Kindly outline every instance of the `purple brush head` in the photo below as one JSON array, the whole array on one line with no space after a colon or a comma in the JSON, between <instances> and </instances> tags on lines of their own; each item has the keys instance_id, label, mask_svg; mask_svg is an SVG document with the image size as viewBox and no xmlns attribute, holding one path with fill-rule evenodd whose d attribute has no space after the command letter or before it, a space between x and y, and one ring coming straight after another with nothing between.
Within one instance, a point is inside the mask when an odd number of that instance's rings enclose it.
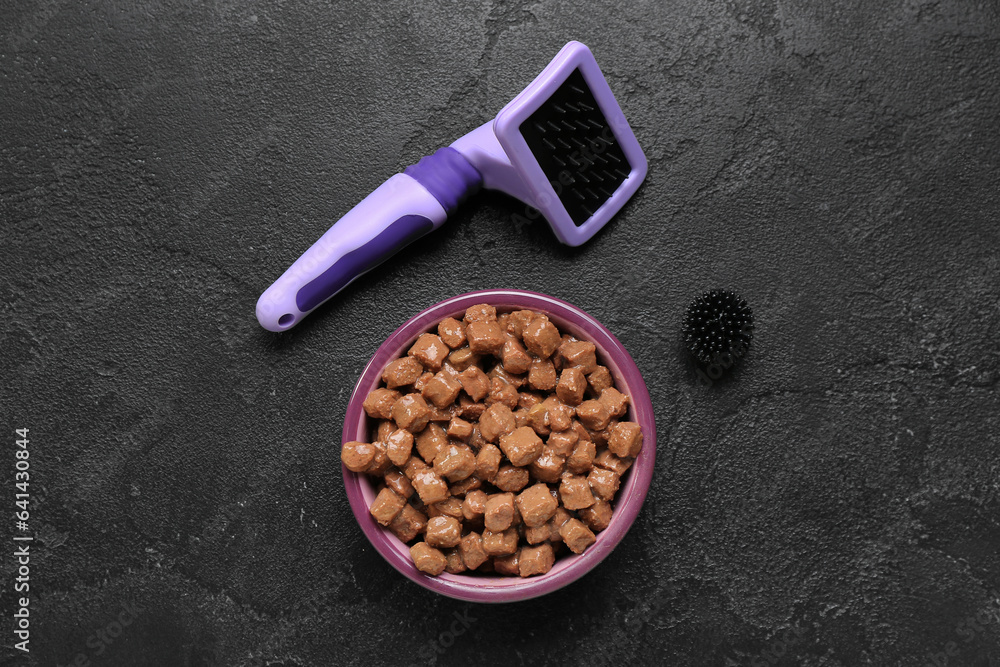
<instances>
[{"instance_id":1,"label":"purple brush head","mask_svg":"<svg viewBox=\"0 0 1000 667\"><path fill-rule=\"evenodd\" d=\"M543 215L560 241L576 247L594 236L637 190L647 171L646 158L589 49L579 42L569 42L534 81L489 122L392 177L339 220L259 297L255 314L263 327L274 332L288 329L329 298L417 238L439 227L461 202L482 187L503 191L530 206L527 216Z\"/></svg>"},{"instance_id":2,"label":"purple brush head","mask_svg":"<svg viewBox=\"0 0 1000 667\"><path fill-rule=\"evenodd\" d=\"M574 246L584 243L597 233L637 190L647 172L646 158L592 54L584 44L575 41L567 44L536 79L489 122L452 144L482 175L484 187L502 191L538 210L546 219L561 242Z\"/></svg>"}]
</instances>

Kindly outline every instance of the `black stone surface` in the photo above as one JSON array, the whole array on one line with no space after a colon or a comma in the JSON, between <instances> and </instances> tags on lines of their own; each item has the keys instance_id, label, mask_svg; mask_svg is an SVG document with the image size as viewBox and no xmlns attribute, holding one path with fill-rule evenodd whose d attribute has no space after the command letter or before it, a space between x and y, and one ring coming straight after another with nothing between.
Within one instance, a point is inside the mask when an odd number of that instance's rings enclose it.
<instances>
[{"instance_id":1,"label":"black stone surface","mask_svg":"<svg viewBox=\"0 0 1000 667\"><path fill-rule=\"evenodd\" d=\"M993 0L804 3L742 0L645 3L435 3L92 2L0 2L0 204L3 222L1 351L5 513L13 511L14 427L31 428L31 657L36 664L152 665L607 664L676 665L1000 665L1000 253L998 243L1000 16ZM500 608L440 598L404 580L372 551L348 510L340 478L338 435L351 386L380 341L413 312L458 292L487 287L525 287L567 299L598 317L622 340L646 375L659 414L655 483L635 526L611 557L585 579L542 599ZM516 201L481 194L441 229L284 335L263 332L252 315L256 296L338 217L389 176L493 116L571 38L591 46L651 162L647 183L608 227L579 250L560 246L544 224L524 224ZM679 329L689 300L715 286L740 290L755 311L757 326L749 355L727 380L705 388L682 352ZM5 619L13 606L10 514L2 526ZM137 617L104 643L118 616L132 605ZM6 630L2 642L6 665L22 663Z\"/></svg>"}]
</instances>

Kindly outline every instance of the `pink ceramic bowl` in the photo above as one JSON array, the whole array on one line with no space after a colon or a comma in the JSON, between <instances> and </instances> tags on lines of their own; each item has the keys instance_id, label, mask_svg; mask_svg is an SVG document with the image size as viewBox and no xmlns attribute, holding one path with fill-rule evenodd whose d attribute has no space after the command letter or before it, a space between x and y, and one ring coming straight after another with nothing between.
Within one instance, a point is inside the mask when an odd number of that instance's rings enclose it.
<instances>
[{"instance_id":1,"label":"pink ceramic bowl","mask_svg":"<svg viewBox=\"0 0 1000 667\"><path fill-rule=\"evenodd\" d=\"M494 603L524 600L554 591L578 579L607 557L632 525L646 497L653 471L655 452L655 421L648 390L632 358L615 337L587 313L563 301L538 293L510 290L487 290L456 296L422 311L397 329L379 348L362 373L348 405L343 430L343 441L369 441L371 424L362 407L363 400L379 383L381 373L387 363L405 353L418 336L434 328L441 319L450 316L460 319L469 306L480 303L492 304L501 312L523 308L545 313L561 331L596 344L599 362L608 367L614 377L616 387L631 398L628 419L640 424L644 438L642 450L623 480L614 504L614 513L608 528L597 534L597 541L582 554L559 557L550 573L528 578L470 574L429 576L418 571L411 561L408 547L376 522L368 511L375 496L375 488L367 476L343 469L344 484L351 507L362 529L377 551L394 567L411 580L431 590L453 598L476 602Z\"/></svg>"}]
</instances>

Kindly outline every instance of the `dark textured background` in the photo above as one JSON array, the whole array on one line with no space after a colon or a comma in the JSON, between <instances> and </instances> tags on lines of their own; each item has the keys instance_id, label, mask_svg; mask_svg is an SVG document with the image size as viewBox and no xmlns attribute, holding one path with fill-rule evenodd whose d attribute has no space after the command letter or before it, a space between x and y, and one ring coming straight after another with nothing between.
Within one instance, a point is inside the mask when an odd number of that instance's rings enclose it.
<instances>
[{"instance_id":1,"label":"dark textured background","mask_svg":"<svg viewBox=\"0 0 1000 667\"><path fill-rule=\"evenodd\" d=\"M369 3L360 0L312 6L261 1L79 2L75 0L3 0L0 5L0 188L3 223L0 346L6 487L11 488L13 427L30 427L33 482L32 654L40 666L68 662L81 652L95 665L567 664L826 665L1000 665L1000 264L997 227L1000 136L1000 9L994 0L904 0L816 3L764 0L646 2L605 8L589 2ZM487 287L533 288L568 300L597 316L623 341L645 373L658 414L658 457L653 487L636 525L607 562L578 582L541 600L503 607L476 606L436 596L404 580L372 551L347 508L338 465L339 429L351 387L380 341L413 312L458 292ZM330 224L387 177L494 115L571 38L591 46L651 162L647 182L617 218L585 248L561 248L544 224L515 225L516 201L482 194L440 229L283 336L260 330L252 312L257 295ZM701 387L677 344L683 308L696 293L718 285L739 288L756 310L759 327L747 363L727 382ZM100 656L93 636L130 603L139 616ZM458 637L448 634L457 612L472 625ZM4 617L13 600L4 583Z\"/></svg>"}]
</instances>

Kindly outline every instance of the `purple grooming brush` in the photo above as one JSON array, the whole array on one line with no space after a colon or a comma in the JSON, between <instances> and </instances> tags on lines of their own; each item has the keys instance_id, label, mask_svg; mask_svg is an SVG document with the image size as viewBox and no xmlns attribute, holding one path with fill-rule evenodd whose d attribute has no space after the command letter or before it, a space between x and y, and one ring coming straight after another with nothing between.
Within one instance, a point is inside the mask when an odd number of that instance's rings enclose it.
<instances>
[{"instance_id":1,"label":"purple grooming brush","mask_svg":"<svg viewBox=\"0 0 1000 667\"><path fill-rule=\"evenodd\" d=\"M564 46L542 73L492 120L392 177L341 218L260 296L255 310L261 326L272 331L285 331L361 275L375 267L419 237L439 227L460 203L483 187L505 192L537 210L549 223L558 240L574 247L592 238L636 191L646 175L648 162L588 47L575 41Z\"/></svg>"}]
</instances>

